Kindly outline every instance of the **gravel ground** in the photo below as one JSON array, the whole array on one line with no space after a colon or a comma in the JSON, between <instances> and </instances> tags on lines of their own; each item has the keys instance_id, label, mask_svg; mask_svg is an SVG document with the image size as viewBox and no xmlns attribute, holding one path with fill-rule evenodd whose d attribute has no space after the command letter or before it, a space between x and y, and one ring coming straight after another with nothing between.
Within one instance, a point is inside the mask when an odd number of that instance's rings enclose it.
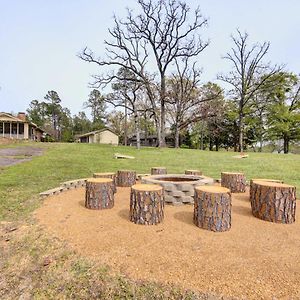
<instances>
[{"instance_id":1,"label":"gravel ground","mask_svg":"<svg viewBox=\"0 0 300 300\"><path fill-rule=\"evenodd\" d=\"M39 156L43 154L43 149L34 147L18 147L14 148L6 148L0 149L0 167L4 167L9 166L28 161L34 156ZM26 158L20 158L20 156L24 156Z\"/></svg>"},{"instance_id":2,"label":"gravel ground","mask_svg":"<svg viewBox=\"0 0 300 300\"><path fill-rule=\"evenodd\" d=\"M193 206L165 206L165 223L154 226L135 225L128 220L129 198L129 188L118 188L113 209L98 211L89 210L84 207L84 189L71 190L46 199L43 206L36 211L36 217L49 231L58 237L67 240L73 248L86 257L91 257L111 266L114 270L119 271L135 279L141 279L173 283L185 288L214 293L219 295L249 299L300 299L300 213L298 209L296 216L296 223L289 225L276 224L263 221L253 217L250 210L249 194L233 194L232 228L229 232L215 233L197 228L193 223Z\"/></svg>"}]
</instances>

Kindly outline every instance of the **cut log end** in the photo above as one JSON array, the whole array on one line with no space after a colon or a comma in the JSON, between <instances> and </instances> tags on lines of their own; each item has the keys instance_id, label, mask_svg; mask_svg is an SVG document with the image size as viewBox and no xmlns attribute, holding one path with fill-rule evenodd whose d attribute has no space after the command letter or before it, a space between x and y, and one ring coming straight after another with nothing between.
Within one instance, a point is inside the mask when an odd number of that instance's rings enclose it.
<instances>
[{"instance_id":1,"label":"cut log end","mask_svg":"<svg viewBox=\"0 0 300 300\"><path fill-rule=\"evenodd\" d=\"M185 170L185 174L188 175L192 175L201 176L203 174L202 171L198 170L194 170L188 169L190 170Z\"/></svg>"},{"instance_id":2,"label":"cut log end","mask_svg":"<svg viewBox=\"0 0 300 300\"><path fill-rule=\"evenodd\" d=\"M113 176L117 175L113 172L103 172L101 173L93 173L93 177L96 178L101 178L107 176Z\"/></svg>"},{"instance_id":3,"label":"cut log end","mask_svg":"<svg viewBox=\"0 0 300 300\"><path fill-rule=\"evenodd\" d=\"M230 193L230 190L227 188L220 186L196 186L195 189L196 191L201 192L214 193L219 194Z\"/></svg>"},{"instance_id":4,"label":"cut log end","mask_svg":"<svg viewBox=\"0 0 300 300\"><path fill-rule=\"evenodd\" d=\"M86 183L113 183L113 180L109 178L91 178L87 179Z\"/></svg>"},{"instance_id":5,"label":"cut log end","mask_svg":"<svg viewBox=\"0 0 300 300\"><path fill-rule=\"evenodd\" d=\"M142 191L140 192L144 191L147 192L156 191L160 191L162 190L162 186L154 184L136 184L132 186L132 189L138 191Z\"/></svg>"}]
</instances>

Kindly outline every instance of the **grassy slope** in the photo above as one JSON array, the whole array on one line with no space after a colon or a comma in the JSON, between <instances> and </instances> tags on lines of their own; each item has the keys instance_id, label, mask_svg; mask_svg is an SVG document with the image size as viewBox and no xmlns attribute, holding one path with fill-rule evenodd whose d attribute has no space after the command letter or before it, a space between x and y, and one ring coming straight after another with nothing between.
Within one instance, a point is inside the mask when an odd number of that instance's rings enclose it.
<instances>
[{"instance_id":1,"label":"grassy slope","mask_svg":"<svg viewBox=\"0 0 300 300\"><path fill-rule=\"evenodd\" d=\"M236 154L229 152L213 152L184 149L163 149L145 148L139 151L129 147L117 147L81 144L51 144L43 146L48 148L44 156L35 158L31 161L3 169L0 175L0 218L11 219L32 211L39 203L36 196L39 192L55 187L65 180L91 176L93 172L110 171L115 171L119 169L133 169L141 173L148 173L152 166L166 166L169 173L181 173L188 168L203 170L205 175L220 179L220 171L241 171L245 172L247 179L256 178L267 178L282 179L287 183L295 185L300 189L300 155L284 155L261 153L251 153L248 159L236 159L232 157ZM136 156L135 160L122 160L112 158L115 152Z\"/></svg>"},{"instance_id":2,"label":"grassy slope","mask_svg":"<svg viewBox=\"0 0 300 300\"><path fill-rule=\"evenodd\" d=\"M146 282L134 282L123 276L114 274L107 267L80 257L63 242L58 240L47 233L35 223L30 213L41 204L38 196L39 192L58 186L62 181L89 176L94 172L109 171L115 171L119 169L134 169L141 173L148 173L151 166L167 166L169 173L182 173L186 168L200 169L208 176L219 178L221 171L244 171L248 179L255 177L265 177L282 179L286 182L300 187L300 155L251 154L248 159L233 159L234 153L220 152L209 152L193 150L156 149L146 148L138 151L133 148L78 144L30 144L36 146L47 148L44 156L35 157L32 161L2 169L0 175L0 270L2 278L0 282L0 299L12 299L17 298L21 295L26 298L43 299L71 298L90 299L98 298L105 299L207 299L208 295L185 291L169 286L163 286ZM117 160L112 157L115 152L136 156L135 160ZM210 299L220 299L209 295Z\"/></svg>"}]
</instances>

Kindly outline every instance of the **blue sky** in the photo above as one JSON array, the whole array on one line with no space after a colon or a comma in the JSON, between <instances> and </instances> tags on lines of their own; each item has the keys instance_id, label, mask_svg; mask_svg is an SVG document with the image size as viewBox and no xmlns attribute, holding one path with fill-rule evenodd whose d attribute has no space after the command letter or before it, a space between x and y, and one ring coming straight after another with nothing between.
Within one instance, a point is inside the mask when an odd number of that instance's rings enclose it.
<instances>
[{"instance_id":1,"label":"blue sky","mask_svg":"<svg viewBox=\"0 0 300 300\"><path fill-rule=\"evenodd\" d=\"M90 90L87 85L91 80L90 75L100 73L98 68L82 61L76 56L85 45L91 48L100 56L104 55L103 40L109 37L107 29L112 26L112 17L114 13L118 16L125 16L127 7L136 7L136 0L118 0L107 1L85 0L53 0L49 1L41 0L0 0L0 44L1 48L0 63L0 111L12 112L25 111L32 99L42 100L48 90L56 90L61 98L63 106L69 107L73 115L82 109L82 103L86 101ZM210 45L199 57L198 63L203 69L203 82L216 80L217 73L229 71L229 64L221 58L231 47L230 35L238 28L249 33L251 42L271 41L271 46L267 59L274 64L286 64L286 69L296 73L300 73L300 20L299 16L300 6L300 0L254 0L250 1L242 0L205 0L193 1L185 1L192 7L200 6L202 12L209 20L209 27L203 31L203 37L210 40Z\"/></svg>"}]
</instances>

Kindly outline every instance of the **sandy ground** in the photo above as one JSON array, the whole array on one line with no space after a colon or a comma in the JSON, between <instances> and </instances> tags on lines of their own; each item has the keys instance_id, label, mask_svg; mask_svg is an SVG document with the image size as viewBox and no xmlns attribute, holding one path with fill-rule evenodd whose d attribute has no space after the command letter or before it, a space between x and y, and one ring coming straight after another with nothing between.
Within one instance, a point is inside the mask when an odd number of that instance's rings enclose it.
<instances>
[{"instance_id":1,"label":"sandy ground","mask_svg":"<svg viewBox=\"0 0 300 300\"><path fill-rule=\"evenodd\" d=\"M24 147L6 148L0 149L0 167L4 167L9 166L28 161L34 156L39 156L43 154L43 149L34 147L31 147L27 146L29 147ZM24 156L26 158L20 158L20 156Z\"/></svg>"},{"instance_id":2,"label":"sandy ground","mask_svg":"<svg viewBox=\"0 0 300 300\"><path fill-rule=\"evenodd\" d=\"M233 194L232 228L229 232L215 233L198 228L193 223L193 206L166 206L164 224L149 226L137 225L128 221L129 197L129 188L118 188L113 209L98 211L89 210L84 207L84 189L72 190L46 199L43 206L35 212L39 221L46 226L49 231L58 237L69 241L70 245L76 249L84 256L92 257L133 278L173 283L185 288L189 288L205 292L212 292L220 295L251 299L300 299L300 212L298 208L295 224L288 225L274 224L254 218L251 214L248 194Z\"/></svg>"}]
</instances>

